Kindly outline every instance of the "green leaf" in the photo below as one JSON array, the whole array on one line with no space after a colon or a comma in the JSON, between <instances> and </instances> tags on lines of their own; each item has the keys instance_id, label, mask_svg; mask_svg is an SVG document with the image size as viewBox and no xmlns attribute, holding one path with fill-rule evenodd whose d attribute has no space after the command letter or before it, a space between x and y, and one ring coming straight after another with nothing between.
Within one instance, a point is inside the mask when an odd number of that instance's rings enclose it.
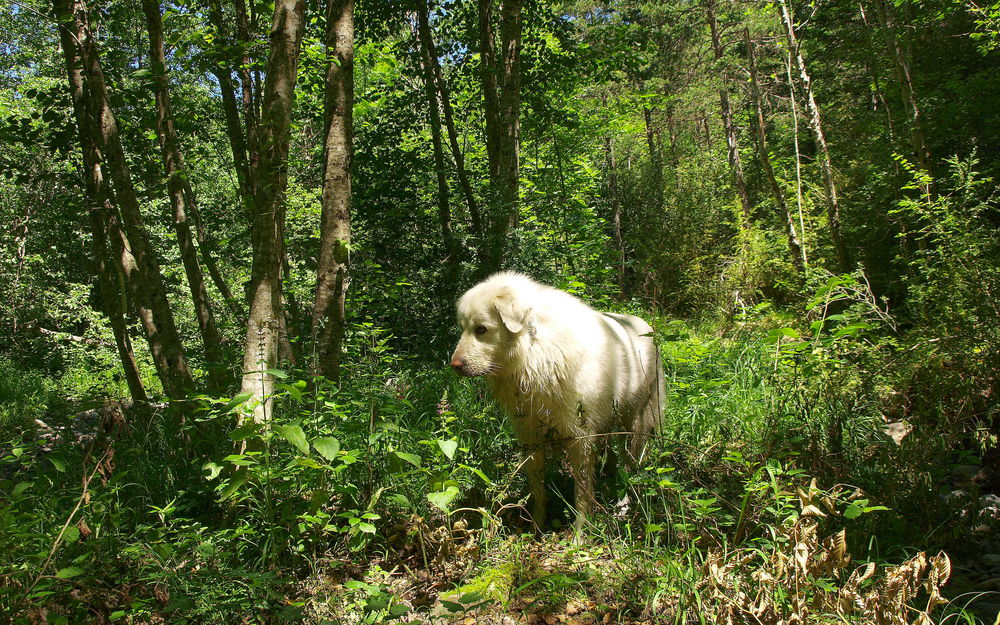
<instances>
[{"instance_id":1,"label":"green leaf","mask_svg":"<svg viewBox=\"0 0 1000 625\"><path fill-rule=\"evenodd\" d=\"M329 461L335 460L340 450L340 443L338 439L331 437L320 437L313 439L312 444L318 453Z\"/></svg>"},{"instance_id":2,"label":"green leaf","mask_svg":"<svg viewBox=\"0 0 1000 625\"><path fill-rule=\"evenodd\" d=\"M427 494L427 498L432 505L443 511L446 515L450 515L450 505L454 499L458 496L460 490L455 486L449 486L442 491Z\"/></svg>"},{"instance_id":3,"label":"green leaf","mask_svg":"<svg viewBox=\"0 0 1000 625\"><path fill-rule=\"evenodd\" d=\"M306 439L304 432L300 426L293 424L289 425L276 426L274 430L280 435L297 448L302 454L309 454L309 445Z\"/></svg>"},{"instance_id":4,"label":"green leaf","mask_svg":"<svg viewBox=\"0 0 1000 625\"><path fill-rule=\"evenodd\" d=\"M243 392L236 395L223 407L222 412L224 413L228 413L244 403L254 395L250 392Z\"/></svg>"},{"instance_id":5,"label":"green leaf","mask_svg":"<svg viewBox=\"0 0 1000 625\"><path fill-rule=\"evenodd\" d=\"M458 447L458 442L454 440L444 440L438 439L437 444L448 459L453 460L456 451Z\"/></svg>"},{"instance_id":6,"label":"green leaf","mask_svg":"<svg viewBox=\"0 0 1000 625\"><path fill-rule=\"evenodd\" d=\"M375 535L376 531L376 527L373 524L365 522L361 522L356 525L357 529L362 532Z\"/></svg>"},{"instance_id":7,"label":"green leaf","mask_svg":"<svg viewBox=\"0 0 1000 625\"><path fill-rule=\"evenodd\" d=\"M78 541L80 537L80 530L75 525L69 525L63 534L62 540L69 545Z\"/></svg>"},{"instance_id":8,"label":"green leaf","mask_svg":"<svg viewBox=\"0 0 1000 625\"><path fill-rule=\"evenodd\" d=\"M244 424L236 428L230 432L229 436L232 440L237 441L244 440L257 433L261 429L261 424L256 422L249 418Z\"/></svg>"},{"instance_id":9,"label":"green leaf","mask_svg":"<svg viewBox=\"0 0 1000 625\"><path fill-rule=\"evenodd\" d=\"M863 506L856 503L852 503L843 513L844 518L850 520L858 518L862 514L864 510Z\"/></svg>"},{"instance_id":10,"label":"green leaf","mask_svg":"<svg viewBox=\"0 0 1000 625\"><path fill-rule=\"evenodd\" d=\"M58 455L52 454L48 456L49 460L53 465L57 471L62 472L66 472L66 463L64 459Z\"/></svg>"},{"instance_id":11,"label":"green leaf","mask_svg":"<svg viewBox=\"0 0 1000 625\"><path fill-rule=\"evenodd\" d=\"M481 479L488 485L493 485L492 480L481 470L475 467L463 464L459 464L459 467L472 471L476 475Z\"/></svg>"},{"instance_id":12,"label":"green leaf","mask_svg":"<svg viewBox=\"0 0 1000 625\"><path fill-rule=\"evenodd\" d=\"M222 466L212 461L208 461L202 466L202 470L208 472L206 479L210 481L216 479L221 472L223 468Z\"/></svg>"},{"instance_id":13,"label":"green leaf","mask_svg":"<svg viewBox=\"0 0 1000 625\"><path fill-rule=\"evenodd\" d=\"M70 579L78 576L84 573L84 571L82 568L75 566L69 566L58 571L55 576L60 579Z\"/></svg>"},{"instance_id":14,"label":"green leaf","mask_svg":"<svg viewBox=\"0 0 1000 625\"><path fill-rule=\"evenodd\" d=\"M286 379L290 376L286 372L276 369L268 369L263 372L265 373L279 379Z\"/></svg>"},{"instance_id":15,"label":"green leaf","mask_svg":"<svg viewBox=\"0 0 1000 625\"><path fill-rule=\"evenodd\" d=\"M419 455L403 452L397 450L392 453L402 460L407 462L414 466L419 468L421 463L421 459Z\"/></svg>"},{"instance_id":16,"label":"green leaf","mask_svg":"<svg viewBox=\"0 0 1000 625\"><path fill-rule=\"evenodd\" d=\"M110 620L116 620L121 618L127 615L127 612L123 610L119 610L112 612L109 616Z\"/></svg>"}]
</instances>

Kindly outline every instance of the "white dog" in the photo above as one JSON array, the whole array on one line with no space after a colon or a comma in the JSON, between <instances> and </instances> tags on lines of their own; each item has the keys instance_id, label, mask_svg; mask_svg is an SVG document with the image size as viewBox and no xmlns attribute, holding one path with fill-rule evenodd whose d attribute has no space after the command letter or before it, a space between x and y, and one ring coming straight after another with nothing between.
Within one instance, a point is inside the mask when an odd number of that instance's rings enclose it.
<instances>
[{"instance_id":1,"label":"white dog","mask_svg":"<svg viewBox=\"0 0 1000 625\"><path fill-rule=\"evenodd\" d=\"M511 418L520 443L528 456L526 462L534 522L542 528L547 520L544 475L546 446L566 452L575 484L576 528L578 536L594 501L594 473L596 449L615 434L630 434L628 449L633 463L640 460L647 440L661 422L665 398L662 364L648 324L638 317L598 312L571 295L536 282L521 273L505 272L496 274L467 291L458 301L457 312L462 334L450 364L462 376L486 376L495 397Z\"/></svg>"}]
</instances>

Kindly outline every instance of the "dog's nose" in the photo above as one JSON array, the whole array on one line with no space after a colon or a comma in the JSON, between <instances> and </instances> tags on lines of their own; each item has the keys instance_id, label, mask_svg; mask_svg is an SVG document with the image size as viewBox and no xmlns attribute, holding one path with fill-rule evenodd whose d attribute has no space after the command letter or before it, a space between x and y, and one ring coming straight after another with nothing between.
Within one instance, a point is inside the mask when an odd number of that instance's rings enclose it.
<instances>
[{"instance_id":1,"label":"dog's nose","mask_svg":"<svg viewBox=\"0 0 1000 625\"><path fill-rule=\"evenodd\" d=\"M464 369L466 364L464 359L457 357L453 357L450 363L451 367L457 372L461 373Z\"/></svg>"}]
</instances>

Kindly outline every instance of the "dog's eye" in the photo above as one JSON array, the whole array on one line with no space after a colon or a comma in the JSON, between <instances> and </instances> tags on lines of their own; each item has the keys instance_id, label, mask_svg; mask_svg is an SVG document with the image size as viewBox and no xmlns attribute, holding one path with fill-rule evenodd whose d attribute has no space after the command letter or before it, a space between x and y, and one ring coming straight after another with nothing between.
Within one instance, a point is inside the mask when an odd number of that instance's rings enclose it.
<instances>
[{"instance_id":1,"label":"dog's eye","mask_svg":"<svg viewBox=\"0 0 1000 625\"><path fill-rule=\"evenodd\" d=\"M480 325L476 327L474 331L477 336L481 336L487 332L487 328L482 325Z\"/></svg>"}]
</instances>

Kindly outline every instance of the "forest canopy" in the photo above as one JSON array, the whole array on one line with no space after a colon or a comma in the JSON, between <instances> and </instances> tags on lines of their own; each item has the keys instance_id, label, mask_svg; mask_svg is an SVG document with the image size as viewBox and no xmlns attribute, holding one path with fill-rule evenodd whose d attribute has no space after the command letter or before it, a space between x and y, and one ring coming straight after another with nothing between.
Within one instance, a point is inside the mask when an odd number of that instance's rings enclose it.
<instances>
[{"instance_id":1,"label":"forest canopy","mask_svg":"<svg viewBox=\"0 0 1000 625\"><path fill-rule=\"evenodd\" d=\"M20 622L401 622L477 618L481 622L750 622L919 622L996 617L1000 602L976 594L1000 591L1000 421L995 398L1000 389L1000 3L992 0L326 0L96 0L0 0L0 611ZM584 553L566 539L568 474L550 471L555 529L534 536L516 438L481 381L458 379L446 364L458 335L454 302L466 289L499 270L515 270L574 294L595 308L642 316L654 329L667 377L667 414L648 461L630 471L608 466Z\"/></svg>"}]
</instances>

